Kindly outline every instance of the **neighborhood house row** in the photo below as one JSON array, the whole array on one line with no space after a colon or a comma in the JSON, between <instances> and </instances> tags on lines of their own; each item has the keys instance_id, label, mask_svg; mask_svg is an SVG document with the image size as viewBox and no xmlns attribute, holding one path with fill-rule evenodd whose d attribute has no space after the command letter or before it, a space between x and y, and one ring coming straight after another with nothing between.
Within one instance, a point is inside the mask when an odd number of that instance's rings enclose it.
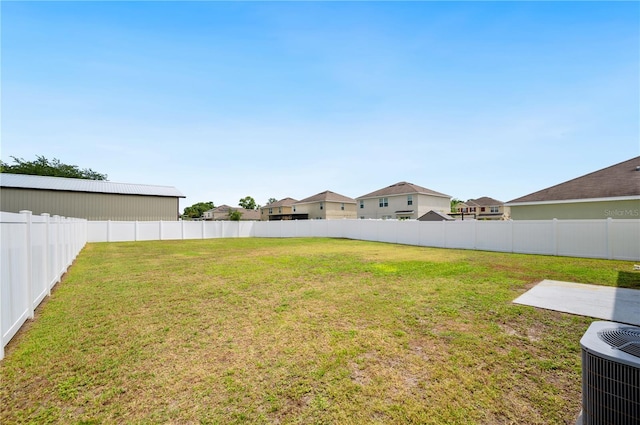
<instances>
[{"instance_id":1,"label":"neighborhood house row","mask_svg":"<svg viewBox=\"0 0 640 425\"><path fill-rule=\"evenodd\" d=\"M205 212L202 218L206 220L228 220L230 210L242 212L241 220L261 220L266 221L283 220L328 219L388 219L433 221L438 220L452 220L456 217L486 219L508 219L508 207L506 211L503 203L489 197L485 197L458 204L456 213L451 213L451 196L409 182L400 182L354 199L328 190L301 200L288 197L269 204L256 211L223 205Z\"/></svg>"}]
</instances>

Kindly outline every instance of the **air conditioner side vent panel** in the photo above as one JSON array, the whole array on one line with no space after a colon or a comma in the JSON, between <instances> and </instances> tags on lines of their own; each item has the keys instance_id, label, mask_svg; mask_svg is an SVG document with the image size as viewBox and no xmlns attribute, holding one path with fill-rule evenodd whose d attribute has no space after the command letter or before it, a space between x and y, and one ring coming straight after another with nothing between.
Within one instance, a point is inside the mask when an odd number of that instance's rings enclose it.
<instances>
[{"instance_id":1,"label":"air conditioner side vent panel","mask_svg":"<svg viewBox=\"0 0 640 425\"><path fill-rule=\"evenodd\" d=\"M587 331L581 340L582 352L582 425L640 425L640 358L631 353L625 352L621 348L630 347L635 348L635 341L636 335L640 340L640 328L609 322L594 322Z\"/></svg>"}]
</instances>

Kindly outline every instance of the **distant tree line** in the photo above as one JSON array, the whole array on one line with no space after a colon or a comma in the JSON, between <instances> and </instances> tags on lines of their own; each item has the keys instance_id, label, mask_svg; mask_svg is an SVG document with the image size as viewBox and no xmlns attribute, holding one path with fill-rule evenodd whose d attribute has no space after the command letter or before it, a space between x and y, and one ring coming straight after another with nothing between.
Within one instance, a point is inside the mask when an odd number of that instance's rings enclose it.
<instances>
[{"instance_id":1,"label":"distant tree line","mask_svg":"<svg viewBox=\"0 0 640 425\"><path fill-rule=\"evenodd\" d=\"M182 217L184 219L197 219L202 218L204 212L215 208L214 202L210 201L208 202L199 202L190 206L185 208ZM250 196L243 197L245 198L240 199L238 204L241 208L249 210L256 210L262 207L258 204L257 204L254 198ZM231 208L228 215L229 220L237 221L240 220L242 216L242 212ZM274 198L269 198L267 205L278 201Z\"/></svg>"},{"instance_id":2,"label":"distant tree line","mask_svg":"<svg viewBox=\"0 0 640 425\"><path fill-rule=\"evenodd\" d=\"M74 178L94 180L107 180L107 174L99 173L89 168L81 169L76 165L70 165L62 163L59 159L48 160L45 156L36 156L36 160L32 161L27 161L21 158L17 158L12 156L13 164L6 163L0 160L0 172L12 174L21 174L45 176Z\"/></svg>"},{"instance_id":3,"label":"distant tree line","mask_svg":"<svg viewBox=\"0 0 640 425\"><path fill-rule=\"evenodd\" d=\"M211 210L211 209L215 208L214 203L211 201L207 202L201 202L197 203L185 208L183 214L183 218L194 219L201 218L205 211Z\"/></svg>"}]
</instances>

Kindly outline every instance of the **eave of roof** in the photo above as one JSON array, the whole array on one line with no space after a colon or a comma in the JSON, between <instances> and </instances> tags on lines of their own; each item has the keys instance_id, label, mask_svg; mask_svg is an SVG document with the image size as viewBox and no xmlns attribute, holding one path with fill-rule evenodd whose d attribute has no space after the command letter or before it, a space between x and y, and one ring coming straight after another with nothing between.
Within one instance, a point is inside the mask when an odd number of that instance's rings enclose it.
<instances>
[{"instance_id":1,"label":"eave of roof","mask_svg":"<svg viewBox=\"0 0 640 425\"><path fill-rule=\"evenodd\" d=\"M539 201L517 202L511 201L503 205L511 207L514 206L539 205L545 205L566 204L575 203L598 202L608 202L621 201L640 200L640 195L633 196L608 197L602 198L593 198L571 199L559 200Z\"/></svg>"}]
</instances>

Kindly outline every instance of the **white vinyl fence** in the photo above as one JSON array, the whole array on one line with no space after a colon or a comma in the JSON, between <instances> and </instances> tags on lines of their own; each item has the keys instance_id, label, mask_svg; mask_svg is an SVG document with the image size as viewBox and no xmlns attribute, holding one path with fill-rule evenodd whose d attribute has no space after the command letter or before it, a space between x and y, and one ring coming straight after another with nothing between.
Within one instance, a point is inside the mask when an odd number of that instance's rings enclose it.
<instances>
[{"instance_id":1,"label":"white vinyl fence","mask_svg":"<svg viewBox=\"0 0 640 425\"><path fill-rule=\"evenodd\" d=\"M331 237L435 247L469 249L506 252L640 261L640 219L609 219L596 220L458 221L429 222L386 220L318 220L235 222L192 221L166 222L134 222L88 221L88 242L94 242L222 238L231 237Z\"/></svg>"},{"instance_id":2,"label":"white vinyl fence","mask_svg":"<svg viewBox=\"0 0 640 425\"><path fill-rule=\"evenodd\" d=\"M315 220L259 222L179 221L133 222L73 220L45 215L33 216L28 212L14 214L1 212L2 261L0 293L0 322L2 333L1 359L4 347L51 289L59 280L86 242L110 242L255 237L287 238L292 237L331 237L433 247L470 249L491 251L640 261L640 219L496 221L465 221L431 222L383 220Z\"/></svg>"},{"instance_id":3,"label":"white vinyl fence","mask_svg":"<svg viewBox=\"0 0 640 425\"><path fill-rule=\"evenodd\" d=\"M0 359L4 357L4 348L28 318L33 318L35 309L46 296L50 294L53 287L61 278L86 243L87 239L87 221L56 216L50 217L47 213L37 217L26 210L18 214L14 213L0 212L0 325L1 336Z\"/></svg>"}]
</instances>

